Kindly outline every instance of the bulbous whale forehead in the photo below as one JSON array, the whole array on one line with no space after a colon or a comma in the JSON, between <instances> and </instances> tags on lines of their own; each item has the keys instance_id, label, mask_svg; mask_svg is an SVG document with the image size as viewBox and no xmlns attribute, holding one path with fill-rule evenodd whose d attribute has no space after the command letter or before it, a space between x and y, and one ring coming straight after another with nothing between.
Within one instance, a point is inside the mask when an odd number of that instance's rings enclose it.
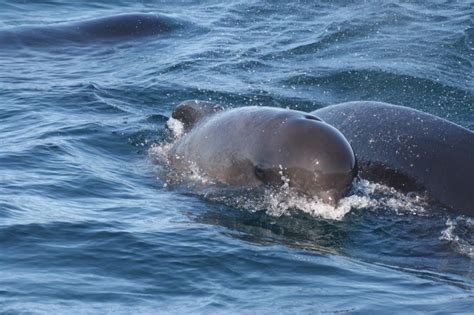
<instances>
[{"instance_id":1,"label":"bulbous whale forehead","mask_svg":"<svg viewBox=\"0 0 474 315\"><path fill-rule=\"evenodd\" d=\"M274 140L266 143L266 147L273 151L278 150L280 154L269 155L274 165L280 164L286 168L295 167L309 169L325 174L350 172L355 168L356 160L355 155L348 141L340 131L316 117L311 115L299 115L282 120L278 130Z\"/></svg>"},{"instance_id":2,"label":"bulbous whale forehead","mask_svg":"<svg viewBox=\"0 0 474 315\"><path fill-rule=\"evenodd\" d=\"M333 204L345 194L351 185L357 173L356 157L348 141L337 129L314 116L301 114L292 116L282 120L275 137L264 145L264 151L268 150L274 152L274 154L266 154L265 160L259 164L259 168L267 172L266 178L276 178L267 174L277 172L285 175L290 181L291 186L308 195L317 196L328 202ZM275 154L276 149L279 154Z\"/></svg>"}]
</instances>

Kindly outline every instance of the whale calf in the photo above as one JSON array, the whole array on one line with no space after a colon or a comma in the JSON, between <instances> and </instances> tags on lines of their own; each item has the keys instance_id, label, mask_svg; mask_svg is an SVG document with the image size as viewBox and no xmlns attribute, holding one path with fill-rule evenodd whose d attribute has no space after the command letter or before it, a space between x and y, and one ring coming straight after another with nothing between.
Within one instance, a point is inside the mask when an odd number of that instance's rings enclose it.
<instances>
[{"instance_id":1,"label":"whale calf","mask_svg":"<svg viewBox=\"0 0 474 315\"><path fill-rule=\"evenodd\" d=\"M213 103L198 101L186 101L177 106L171 117L181 121L185 128L186 134L175 143L169 153L169 161L174 168L181 170L190 170L196 167L207 176L221 183L232 186L256 187L263 186L280 186L287 182L289 186L302 194L320 199L329 204L336 205L338 200L346 195L357 173L356 159L353 150L343 135L336 129L315 116L299 111L268 107L244 107L226 110Z\"/></svg>"},{"instance_id":2,"label":"whale calf","mask_svg":"<svg viewBox=\"0 0 474 315\"><path fill-rule=\"evenodd\" d=\"M474 132L441 118L410 108L378 102L358 101L332 105L314 111L310 113L316 115L342 132L351 144L357 156L360 176L369 180L382 182L403 191L425 191L430 198L455 211L470 216L474 216Z\"/></svg>"}]
</instances>

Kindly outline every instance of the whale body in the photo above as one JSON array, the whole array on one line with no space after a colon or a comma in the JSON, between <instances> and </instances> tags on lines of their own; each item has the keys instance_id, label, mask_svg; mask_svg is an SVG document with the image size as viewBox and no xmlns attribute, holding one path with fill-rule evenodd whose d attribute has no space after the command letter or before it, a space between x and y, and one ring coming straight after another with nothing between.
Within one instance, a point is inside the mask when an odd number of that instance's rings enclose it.
<instances>
[{"instance_id":1,"label":"whale body","mask_svg":"<svg viewBox=\"0 0 474 315\"><path fill-rule=\"evenodd\" d=\"M212 103L197 101L188 101L181 104L176 108L172 116L184 123L187 132L174 146L169 155L169 159L174 167L181 170L188 170L196 167L207 176L221 183L232 186L255 187L268 185L273 186L281 186L286 178L290 187L305 195L318 198L329 204L335 205L339 199L343 197L351 186L357 172L355 156L348 142L339 131L316 117L303 112L285 109L266 107L246 107L224 110Z\"/></svg>"},{"instance_id":2,"label":"whale body","mask_svg":"<svg viewBox=\"0 0 474 315\"><path fill-rule=\"evenodd\" d=\"M20 46L39 46L73 44L82 44L106 41L114 41L128 39L134 39L146 36L154 36L164 34L172 30L177 27L178 23L170 18L163 15L139 13L131 13L71 22L37 26L22 26L0 30L0 49L13 48Z\"/></svg>"},{"instance_id":3,"label":"whale body","mask_svg":"<svg viewBox=\"0 0 474 315\"><path fill-rule=\"evenodd\" d=\"M439 117L410 108L378 102L358 101L332 105L313 111L312 114L316 115L342 132L351 144L357 156L360 176L367 179L384 183L403 191L415 191L426 192L431 199L457 212L474 216L474 132Z\"/></svg>"}]
</instances>

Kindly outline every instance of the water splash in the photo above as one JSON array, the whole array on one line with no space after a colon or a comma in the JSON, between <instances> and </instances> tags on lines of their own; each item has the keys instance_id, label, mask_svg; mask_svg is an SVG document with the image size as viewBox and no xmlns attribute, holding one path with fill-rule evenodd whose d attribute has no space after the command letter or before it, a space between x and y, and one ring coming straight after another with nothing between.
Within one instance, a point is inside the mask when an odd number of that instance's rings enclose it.
<instances>
[{"instance_id":1,"label":"water splash","mask_svg":"<svg viewBox=\"0 0 474 315\"><path fill-rule=\"evenodd\" d=\"M170 117L166 124L167 124L167 126L172 133L175 140L179 139L180 138L184 135L184 126L182 122L172 117Z\"/></svg>"},{"instance_id":2,"label":"water splash","mask_svg":"<svg viewBox=\"0 0 474 315\"><path fill-rule=\"evenodd\" d=\"M277 188L265 188L261 195L257 194L243 194L239 196L235 194L230 197L223 196L217 197L214 195L210 199L224 202L231 205L251 211L258 211L265 210L268 215L278 217L287 215L291 215L293 210L301 211L314 217L333 220L342 220L351 210L362 209L370 211L382 208L389 211L393 211L400 215L407 214L425 215L425 201L417 196L405 195L389 187L364 180L354 182L353 188L348 196L340 200L335 207L327 204L315 197L310 197L302 195L290 187L286 183Z\"/></svg>"},{"instance_id":3,"label":"water splash","mask_svg":"<svg viewBox=\"0 0 474 315\"><path fill-rule=\"evenodd\" d=\"M449 218L446 222L446 228L442 232L438 240L447 241L455 251L462 255L469 257L470 259L474 259L474 236L472 232L474 231L474 220L463 216L459 216L454 219Z\"/></svg>"},{"instance_id":4,"label":"water splash","mask_svg":"<svg viewBox=\"0 0 474 315\"><path fill-rule=\"evenodd\" d=\"M387 209L394 212L399 215L404 215L408 214L412 215L425 216L430 214L427 210L428 204L428 198L426 195L413 192L405 193L399 191L394 188L378 183L371 182L367 180L362 179L353 186L353 188L351 192L352 196L358 196L362 198L367 198L369 201L367 205L369 207L374 207Z\"/></svg>"},{"instance_id":5,"label":"water splash","mask_svg":"<svg viewBox=\"0 0 474 315\"><path fill-rule=\"evenodd\" d=\"M200 191L205 190L208 186L217 184L214 180L201 171L194 161L187 161L188 168L185 170L180 170L179 172L171 167L169 157L171 149L185 134L184 126L181 121L170 117L166 124L170 133L168 137L162 142L151 146L148 152L149 156L155 163L157 167L156 171L161 175L159 176L165 179L164 187L182 185L180 184L185 184L188 189L192 191Z\"/></svg>"}]
</instances>

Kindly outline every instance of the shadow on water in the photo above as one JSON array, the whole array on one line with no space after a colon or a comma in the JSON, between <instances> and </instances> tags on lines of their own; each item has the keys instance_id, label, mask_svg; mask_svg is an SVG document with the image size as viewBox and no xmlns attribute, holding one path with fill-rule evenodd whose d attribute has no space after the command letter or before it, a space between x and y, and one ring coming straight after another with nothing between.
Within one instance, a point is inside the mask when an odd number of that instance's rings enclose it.
<instances>
[{"instance_id":1,"label":"shadow on water","mask_svg":"<svg viewBox=\"0 0 474 315\"><path fill-rule=\"evenodd\" d=\"M317 218L297 210L292 210L286 215L276 217L269 214L264 210L254 212L222 206L205 212L189 215L196 222L224 227L223 234L240 240L265 246L280 244L326 255L339 255L360 261L408 273L421 278L425 278L470 290L474 289L474 264L472 260L472 244L474 239L471 220L462 216L454 217L446 214L444 209L431 208L432 213L405 213L382 207L368 207L351 211L341 220L332 220ZM459 248L462 244L469 246L464 251ZM446 237L446 233L453 233L454 237ZM455 222L450 231L450 223Z\"/></svg>"},{"instance_id":2,"label":"shadow on water","mask_svg":"<svg viewBox=\"0 0 474 315\"><path fill-rule=\"evenodd\" d=\"M338 222L332 220L316 219L307 214L302 213L296 210L291 212L291 215L276 217L267 214L264 210L253 212L242 210L223 208L223 209L208 212L197 215L194 220L201 223L222 226L228 229L224 234L249 242L256 243L262 245L271 245L277 243L282 243L286 245L315 251L325 253L338 253L343 249L348 237L348 222L342 221Z\"/></svg>"}]
</instances>

